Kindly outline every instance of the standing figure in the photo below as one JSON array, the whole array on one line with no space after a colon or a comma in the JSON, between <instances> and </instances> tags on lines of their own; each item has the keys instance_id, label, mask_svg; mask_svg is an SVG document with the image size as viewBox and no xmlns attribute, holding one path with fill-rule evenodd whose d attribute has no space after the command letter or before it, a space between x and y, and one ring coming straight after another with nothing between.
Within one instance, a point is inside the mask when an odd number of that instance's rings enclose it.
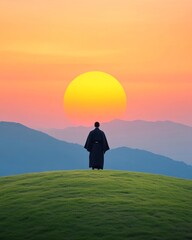
<instances>
[{"instance_id":1,"label":"standing figure","mask_svg":"<svg viewBox=\"0 0 192 240\"><path fill-rule=\"evenodd\" d=\"M89 157L89 167L93 169L93 171L96 167L99 171L99 169L103 169L104 161L104 155L107 150L109 150L109 148L107 140L105 135L104 132L99 129L100 124L98 123L100 122L95 122L94 127L95 125L95 129L90 132L87 138L84 148L86 149L90 152Z\"/></svg>"}]
</instances>

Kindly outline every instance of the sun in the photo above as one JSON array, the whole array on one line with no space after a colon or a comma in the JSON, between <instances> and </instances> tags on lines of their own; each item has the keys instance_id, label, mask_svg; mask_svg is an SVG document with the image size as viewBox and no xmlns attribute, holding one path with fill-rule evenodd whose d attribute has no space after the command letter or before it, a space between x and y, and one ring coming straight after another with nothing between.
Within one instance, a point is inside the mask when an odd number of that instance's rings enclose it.
<instances>
[{"instance_id":1,"label":"sun","mask_svg":"<svg viewBox=\"0 0 192 240\"><path fill-rule=\"evenodd\" d=\"M109 74L104 72L98 71L92 71L81 74L71 81L66 90L64 96L64 109L66 117L74 123L74 124L89 125L96 121L105 122L115 119L124 117L126 110L126 95L124 90L122 86L119 81Z\"/></svg>"}]
</instances>

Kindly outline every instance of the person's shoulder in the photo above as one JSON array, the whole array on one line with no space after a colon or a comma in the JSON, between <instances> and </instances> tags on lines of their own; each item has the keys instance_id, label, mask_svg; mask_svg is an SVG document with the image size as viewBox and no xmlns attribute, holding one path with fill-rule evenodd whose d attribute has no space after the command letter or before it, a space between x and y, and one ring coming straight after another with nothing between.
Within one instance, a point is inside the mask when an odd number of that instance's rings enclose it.
<instances>
[{"instance_id":1,"label":"person's shoulder","mask_svg":"<svg viewBox=\"0 0 192 240\"><path fill-rule=\"evenodd\" d=\"M91 134L95 132L95 129L91 130L89 134Z\"/></svg>"},{"instance_id":2,"label":"person's shoulder","mask_svg":"<svg viewBox=\"0 0 192 240\"><path fill-rule=\"evenodd\" d=\"M92 133L99 132L103 134L105 133L101 130L102 129L97 128L96 128L91 131L89 132Z\"/></svg>"},{"instance_id":3,"label":"person's shoulder","mask_svg":"<svg viewBox=\"0 0 192 240\"><path fill-rule=\"evenodd\" d=\"M100 128L99 131L103 134L104 134L104 130L103 132Z\"/></svg>"}]
</instances>

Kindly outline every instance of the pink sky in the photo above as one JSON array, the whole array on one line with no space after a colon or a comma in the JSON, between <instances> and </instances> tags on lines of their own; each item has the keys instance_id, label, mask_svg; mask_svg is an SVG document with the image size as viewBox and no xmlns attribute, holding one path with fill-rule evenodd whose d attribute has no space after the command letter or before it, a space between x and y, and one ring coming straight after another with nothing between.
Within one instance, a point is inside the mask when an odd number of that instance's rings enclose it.
<instances>
[{"instance_id":1,"label":"pink sky","mask_svg":"<svg viewBox=\"0 0 192 240\"><path fill-rule=\"evenodd\" d=\"M1 31L0 48L0 121L16 121L35 128L60 128L73 124L65 117L63 105L63 97L67 86L75 77L83 72L97 70L109 73L117 78L124 88L127 96L127 113L125 119L130 120L140 119L152 121L163 120L169 120L184 123L192 126L192 11L192 0L137 0L133 1L121 0L101 0L95 1L81 0L63 1L59 0L51 1L44 0L40 1L8 0L0 0L0 27Z\"/></svg>"}]
</instances>

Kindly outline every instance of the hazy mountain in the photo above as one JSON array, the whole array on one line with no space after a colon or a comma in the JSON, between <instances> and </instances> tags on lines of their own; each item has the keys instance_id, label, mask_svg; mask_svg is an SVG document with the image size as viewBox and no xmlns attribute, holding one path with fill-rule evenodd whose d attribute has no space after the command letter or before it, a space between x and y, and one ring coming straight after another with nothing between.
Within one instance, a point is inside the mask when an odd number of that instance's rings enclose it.
<instances>
[{"instance_id":1,"label":"hazy mountain","mask_svg":"<svg viewBox=\"0 0 192 240\"><path fill-rule=\"evenodd\" d=\"M192 164L192 127L187 126L180 124L168 121L149 122L143 121L126 121L116 120L108 123L102 124L101 129L105 131L111 148L125 146L133 148L137 148L142 149L166 156L179 161L183 161L189 164ZM87 135L91 128L81 127L71 127L64 129L56 129L42 130L50 135L58 139L65 140L69 142L76 143L83 145L87 136Z\"/></svg>"},{"instance_id":2,"label":"hazy mountain","mask_svg":"<svg viewBox=\"0 0 192 240\"><path fill-rule=\"evenodd\" d=\"M88 152L81 146L77 144L73 144L55 139L46 134L26 127L20 124L4 122L0 122L0 175L11 175L21 173L66 169L88 169ZM109 150L105 157L105 169L113 169L135 171L147 172L192 179L192 166L189 166L184 163L175 161L163 156L157 155L149 152L136 149L132 149L125 147Z\"/></svg>"},{"instance_id":3,"label":"hazy mountain","mask_svg":"<svg viewBox=\"0 0 192 240\"><path fill-rule=\"evenodd\" d=\"M192 166L186 164L182 162L172 160L172 159L146 151L137 149L133 149L125 147L114 149L113 149L107 153L106 158L106 167L111 169L122 170L134 171L152 173L179 177L192 179Z\"/></svg>"},{"instance_id":4,"label":"hazy mountain","mask_svg":"<svg viewBox=\"0 0 192 240\"><path fill-rule=\"evenodd\" d=\"M33 130L24 126L20 124L14 123L1 122L0 125L0 175L5 175L21 173L32 172L46 171L50 170L69 169L75 168L79 169L87 167L87 157L86 153L83 148L79 145L67 143L63 141L60 141L51 137L46 134Z\"/></svg>"}]
</instances>

